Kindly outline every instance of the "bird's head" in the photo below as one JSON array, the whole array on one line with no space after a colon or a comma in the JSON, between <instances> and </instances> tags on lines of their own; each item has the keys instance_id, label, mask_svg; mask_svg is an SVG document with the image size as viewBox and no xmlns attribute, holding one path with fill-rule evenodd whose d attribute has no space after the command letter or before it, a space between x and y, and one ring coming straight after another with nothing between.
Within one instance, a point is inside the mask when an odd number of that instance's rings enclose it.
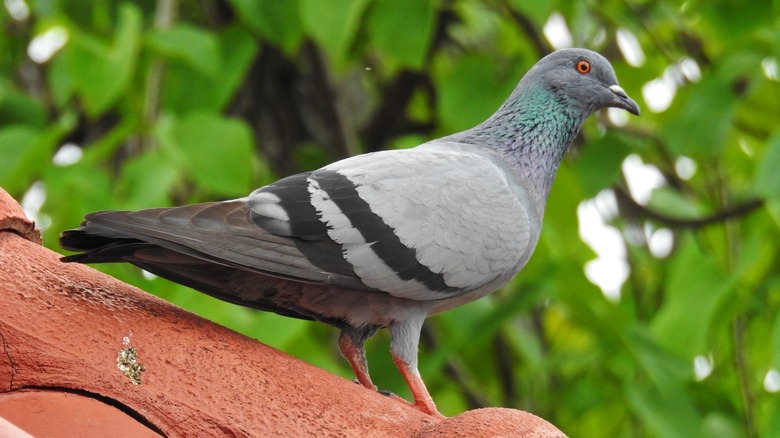
<instances>
[{"instance_id":1,"label":"bird's head","mask_svg":"<svg viewBox=\"0 0 780 438\"><path fill-rule=\"evenodd\" d=\"M640 111L636 102L630 98L618 84L615 73L609 61L598 53L585 49L562 49L549 54L537 63L526 75L523 79L528 85L541 83L546 88L566 101L566 103L581 110L584 116L603 108L610 107L620 108L638 116Z\"/></svg>"}]
</instances>

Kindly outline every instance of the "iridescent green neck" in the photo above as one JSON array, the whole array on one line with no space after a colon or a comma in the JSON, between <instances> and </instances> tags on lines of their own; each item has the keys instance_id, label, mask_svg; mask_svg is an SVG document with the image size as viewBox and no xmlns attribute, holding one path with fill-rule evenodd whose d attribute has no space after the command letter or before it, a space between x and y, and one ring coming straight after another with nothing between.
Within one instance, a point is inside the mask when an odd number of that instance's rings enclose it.
<instances>
[{"instance_id":1,"label":"iridescent green neck","mask_svg":"<svg viewBox=\"0 0 780 438\"><path fill-rule=\"evenodd\" d=\"M524 87L522 83L510 98L489 119L472 129L453 135L450 139L489 148L503 155L518 179L526 182L526 188L541 200L545 201L562 158L579 131L587 115L543 87Z\"/></svg>"}]
</instances>

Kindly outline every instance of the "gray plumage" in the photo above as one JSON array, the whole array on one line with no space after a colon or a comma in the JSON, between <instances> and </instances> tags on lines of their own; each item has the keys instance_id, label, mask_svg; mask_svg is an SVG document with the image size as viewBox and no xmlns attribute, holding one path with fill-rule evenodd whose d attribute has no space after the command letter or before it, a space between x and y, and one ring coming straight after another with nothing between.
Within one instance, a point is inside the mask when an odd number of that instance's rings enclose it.
<instances>
[{"instance_id":1,"label":"gray plumage","mask_svg":"<svg viewBox=\"0 0 780 438\"><path fill-rule=\"evenodd\" d=\"M474 300L501 287L526 265L539 239L546 200L561 159L588 116L599 108L617 107L638 115L640 109L620 88L610 63L597 53L582 49L559 50L541 60L525 75L507 101L489 119L474 128L409 149L378 152L348 158L312 172L292 176L258 189L242 199L172 208L89 213L80 228L62 233L61 246L82 253L63 258L70 263L129 262L153 273L230 302L295 317L322 321L341 328L340 347L362 384L372 389L362 344L381 327L391 331L391 353L414 394L416 407L431 414L439 415L417 371L417 348L421 326L425 317Z\"/></svg>"}]
</instances>

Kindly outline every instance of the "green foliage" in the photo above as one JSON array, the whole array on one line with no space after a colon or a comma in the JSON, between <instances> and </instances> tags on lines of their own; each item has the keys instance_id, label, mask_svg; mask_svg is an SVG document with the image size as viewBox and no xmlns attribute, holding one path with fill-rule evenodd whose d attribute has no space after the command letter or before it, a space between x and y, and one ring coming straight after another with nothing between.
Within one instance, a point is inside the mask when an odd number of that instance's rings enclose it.
<instances>
[{"instance_id":1,"label":"green foliage","mask_svg":"<svg viewBox=\"0 0 780 438\"><path fill-rule=\"evenodd\" d=\"M99 36L87 34L74 35L73 41L58 60L62 65L61 69L57 69L57 73L64 76L57 78L55 84L61 88L53 89L61 103L75 94L79 97L87 116L96 117L110 109L127 91L135 71L140 42L141 22L141 12L135 7L125 3L121 9L117 18L116 30L109 43Z\"/></svg>"},{"instance_id":2,"label":"green foliage","mask_svg":"<svg viewBox=\"0 0 780 438\"><path fill-rule=\"evenodd\" d=\"M212 113L191 113L181 118L170 118L162 119L158 127L158 135L163 153L169 161L178 167L186 169L197 185L208 188L216 193L229 196L245 195L249 189L251 167L246 164L252 161L252 141L251 134L245 124L237 120L229 120Z\"/></svg>"},{"instance_id":3,"label":"green foliage","mask_svg":"<svg viewBox=\"0 0 780 438\"><path fill-rule=\"evenodd\" d=\"M219 71L219 67L222 59L219 44L216 37L210 32L205 31L187 24L179 24L169 28L151 30L147 38L148 47L158 54L172 61L178 61L195 71L209 78L217 78Z\"/></svg>"},{"instance_id":4,"label":"green foliage","mask_svg":"<svg viewBox=\"0 0 780 438\"><path fill-rule=\"evenodd\" d=\"M234 7L236 12L247 27L263 39L277 45L288 52L292 52L301 42L304 36L302 27L299 1L247 0L231 0L230 4Z\"/></svg>"},{"instance_id":5,"label":"green foliage","mask_svg":"<svg viewBox=\"0 0 780 438\"><path fill-rule=\"evenodd\" d=\"M481 54L470 54L457 58L453 65L447 65L439 80L437 110L441 125L444 130L457 131L476 125L485 119L485 114L490 114L505 100L519 80L514 77L510 79L498 77L495 67L491 66L489 57ZM463 82L473 84L469 87L462 87Z\"/></svg>"},{"instance_id":6,"label":"green foliage","mask_svg":"<svg viewBox=\"0 0 780 438\"><path fill-rule=\"evenodd\" d=\"M622 134L609 131L603 137L595 139L588 143L587 147L579 151L578 164L576 170L588 197L596 196L599 192L612 186L619 177L621 172L621 163L632 151L632 146L629 138Z\"/></svg>"},{"instance_id":7,"label":"green foliage","mask_svg":"<svg viewBox=\"0 0 780 438\"><path fill-rule=\"evenodd\" d=\"M191 111L222 111L234 96L241 83L245 78L251 62L257 54L258 46L247 30L237 26L231 26L219 32L192 29L175 32L166 31L151 35L149 41L152 48L157 44L159 50L164 51L167 46L171 51L166 55L172 58L166 66L168 73L162 79L161 93L164 108L179 115ZM197 34L195 45L182 47L176 40L183 37L183 34Z\"/></svg>"},{"instance_id":8,"label":"green foliage","mask_svg":"<svg viewBox=\"0 0 780 438\"><path fill-rule=\"evenodd\" d=\"M776 201L780 199L780 172L777 171L780 169L780 131L774 137L769 140L765 156L759 163L759 168L756 174L755 186L757 191L763 196Z\"/></svg>"},{"instance_id":9,"label":"green foliage","mask_svg":"<svg viewBox=\"0 0 780 438\"><path fill-rule=\"evenodd\" d=\"M764 381L780 368L780 84L780 1L635 2L347 0L252 0L81 2L28 0L29 16L13 18L4 8L0 22L0 185L21 200L31 187L42 188L46 199L37 215L47 246L56 250L59 231L76 226L86 212L104 209L135 209L237 197L288 173L310 169L350 154L414 144L478 124L501 103L532 64L552 48L543 30L553 12L565 19L575 45L597 49L612 61L623 88L642 105L643 116L617 124L603 114L588 120L574 152L562 166L548 202L543 233L532 260L519 276L492 296L435 317L426 324L420 367L434 398L445 415L485 405L522 408L546 418L571 436L647 437L780 436L780 394ZM102 270L197 313L347 378L352 373L337 354L335 330L315 323L284 318L221 302L161 279L147 279L133 266L100 266ZM607 189L617 201L607 219L623 247L629 273L618 298L608 297L588 279L584 266L597 256L579 235L578 206ZM643 205L631 197L624 160L632 153L659 170L664 182ZM408 397L408 393L387 352L388 336L382 333L366 346L377 385ZM676 93L668 109L653 113L642 90L646 82L665 77L673 81ZM48 59L32 62L27 49L53 28L64 32L68 39ZM638 67L625 61L617 42L617 30L635 36L645 57ZM74 162L63 162L57 153L67 142L79 146L84 155ZM667 255L658 251L653 240L658 232L669 232L674 242ZM694 359L712 368L708 374L694 371ZM696 164L693 172L680 170L686 159Z\"/></svg>"},{"instance_id":10,"label":"green foliage","mask_svg":"<svg viewBox=\"0 0 780 438\"><path fill-rule=\"evenodd\" d=\"M370 2L366 0L302 0L301 5L301 16L303 23L311 38L323 47L334 59L339 65L348 59L349 51L354 42L355 36L359 29L364 13Z\"/></svg>"},{"instance_id":11,"label":"green foliage","mask_svg":"<svg viewBox=\"0 0 780 438\"><path fill-rule=\"evenodd\" d=\"M669 261L669 274L664 285L666 299L655 316L650 327L653 333L666 348L684 357L707 351L710 328L717 309L734 289L735 277L727 278L711 259L701 252L697 242L690 240ZM696 276L691 277L690 272L697 272ZM684 332L687 336L676 336ZM690 316L696 314L696 319Z\"/></svg>"},{"instance_id":12,"label":"green foliage","mask_svg":"<svg viewBox=\"0 0 780 438\"><path fill-rule=\"evenodd\" d=\"M436 13L434 0L375 0L372 5L366 18L366 31L376 49L382 53L389 61L394 61L400 65L416 69L422 68L427 55L428 49L435 25Z\"/></svg>"}]
</instances>

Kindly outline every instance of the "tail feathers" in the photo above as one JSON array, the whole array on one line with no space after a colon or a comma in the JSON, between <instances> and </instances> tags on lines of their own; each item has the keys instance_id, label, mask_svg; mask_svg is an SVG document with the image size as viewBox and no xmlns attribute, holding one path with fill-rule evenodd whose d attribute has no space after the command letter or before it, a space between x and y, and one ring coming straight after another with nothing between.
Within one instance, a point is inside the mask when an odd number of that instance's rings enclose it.
<instances>
[{"instance_id":1,"label":"tail feathers","mask_svg":"<svg viewBox=\"0 0 780 438\"><path fill-rule=\"evenodd\" d=\"M273 312L284 316L310 320L315 318L304 311L289 307L284 307L274 302L274 297L278 293L276 289L284 284L284 280L275 279L229 266L222 265L163 248L159 246L138 241L124 243L114 242L89 252L65 257L64 262L99 263L125 261L158 276L191 288L224 301L260 310ZM247 283L253 285L252 290L243 290L242 285Z\"/></svg>"},{"instance_id":2,"label":"tail feathers","mask_svg":"<svg viewBox=\"0 0 780 438\"><path fill-rule=\"evenodd\" d=\"M138 240L132 239L119 239L88 233L79 229L64 231L60 237L60 246L64 249L81 253L63 257L61 261L66 262L93 263L102 263L119 261L123 261L126 254L134 252L134 247L148 245Z\"/></svg>"},{"instance_id":3,"label":"tail feathers","mask_svg":"<svg viewBox=\"0 0 780 438\"><path fill-rule=\"evenodd\" d=\"M311 263L298 249L294 238L273 235L250 221L246 203L239 200L216 203L197 204L183 207L152 209L133 211L105 211L88 214L79 228L66 231L61 235L60 244L63 248L82 253L65 257L64 262L98 263L117 262L137 263L140 252L154 247L165 248L172 254L180 253L189 257L273 277L313 283L328 283L329 274Z\"/></svg>"}]
</instances>

